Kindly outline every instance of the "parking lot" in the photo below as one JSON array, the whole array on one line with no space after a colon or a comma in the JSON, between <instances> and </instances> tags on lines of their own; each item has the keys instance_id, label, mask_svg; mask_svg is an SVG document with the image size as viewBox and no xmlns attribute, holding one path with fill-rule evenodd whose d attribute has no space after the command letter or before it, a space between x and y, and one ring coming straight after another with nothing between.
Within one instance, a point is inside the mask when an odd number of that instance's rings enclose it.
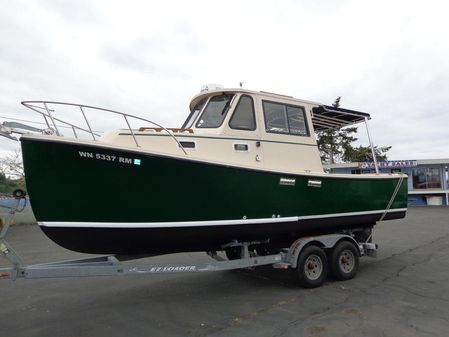
<instances>
[{"instance_id":1,"label":"parking lot","mask_svg":"<svg viewBox=\"0 0 449 337\"><path fill-rule=\"evenodd\" d=\"M374 240L380 245L377 259L362 258L357 278L344 282L328 281L324 286L314 289L300 289L290 277L289 272L265 267L259 269L195 274L179 274L126 277L109 277L0 281L0 315L2 335L9 336L186 336L425 336L447 336L449 329L449 207L410 208L406 219L384 222L375 227ZM47 239L37 226L14 226L8 235L8 240L28 264L80 257L82 255L62 249ZM174 262L205 261L209 258L201 252L153 257L149 261L169 263ZM1 257L0 265L7 266L7 261Z\"/></svg>"}]
</instances>

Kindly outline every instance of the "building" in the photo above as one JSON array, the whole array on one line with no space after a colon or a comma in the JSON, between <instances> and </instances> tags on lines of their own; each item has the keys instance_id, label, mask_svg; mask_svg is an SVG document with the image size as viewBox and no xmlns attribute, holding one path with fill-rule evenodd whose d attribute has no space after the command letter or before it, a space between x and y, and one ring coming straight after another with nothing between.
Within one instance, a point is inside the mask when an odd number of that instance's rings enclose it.
<instances>
[{"instance_id":1,"label":"building","mask_svg":"<svg viewBox=\"0 0 449 337\"><path fill-rule=\"evenodd\" d=\"M378 163L380 173L395 173L400 172L408 175L408 188L409 192L408 199L409 205L449 205L449 179L448 175L449 159L425 159L421 160L408 160L386 161ZM341 163L325 165L325 169L333 173L350 173L354 174L369 173L375 173L374 163L369 162L363 163Z\"/></svg>"}]
</instances>

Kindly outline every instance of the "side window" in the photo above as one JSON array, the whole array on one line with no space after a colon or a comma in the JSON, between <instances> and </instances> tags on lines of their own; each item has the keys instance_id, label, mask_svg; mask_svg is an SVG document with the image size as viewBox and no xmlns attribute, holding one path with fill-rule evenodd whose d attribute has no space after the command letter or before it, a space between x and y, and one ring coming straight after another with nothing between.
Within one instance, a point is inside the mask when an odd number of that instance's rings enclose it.
<instances>
[{"instance_id":1,"label":"side window","mask_svg":"<svg viewBox=\"0 0 449 337\"><path fill-rule=\"evenodd\" d=\"M264 115L266 127L266 132L283 133L287 133L289 132L285 107L284 105L276 103L266 102L264 100L263 105Z\"/></svg>"},{"instance_id":2,"label":"side window","mask_svg":"<svg viewBox=\"0 0 449 337\"><path fill-rule=\"evenodd\" d=\"M288 120L290 134L300 135L303 136L307 136L308 134L305 121L305 115L303 107L287 106L286 105Z\"/></svg>"},{"instance_id":3,"label":"side window","mask_svg":"<svg viewBox=\"0 0 449 337\"><path fill-rule=\"evenodd\" d=\"M222 124L225 117L229 108L229 106L234 95L230 94L221 95L212 97L209 101L200 118L195 127L202 128L217 128Z\"/></svg>"},{"instance_id":4,"label":"side window","mask_svg":"<svg viewBox=\"0 0 449 337\"><path fill-rule=\"evenodd\" d=\"M273 133L278 133L305 136L309 135L306 122L304 107L290 105L286 104L263 101L263 106L266 129L266 132Z\"/></svg>"},{"instance_id":5,"label":"side window","mask_svg":"<svg viewBox=\"0 0 449 337\"><path fill-rule=\"evenodd\" d=\"M232 129L247 130L256 130L256 125L254 108L253 99L249 96L243 94L240 99L230 120L229 125Z\"/></svg>"}]
</instances>

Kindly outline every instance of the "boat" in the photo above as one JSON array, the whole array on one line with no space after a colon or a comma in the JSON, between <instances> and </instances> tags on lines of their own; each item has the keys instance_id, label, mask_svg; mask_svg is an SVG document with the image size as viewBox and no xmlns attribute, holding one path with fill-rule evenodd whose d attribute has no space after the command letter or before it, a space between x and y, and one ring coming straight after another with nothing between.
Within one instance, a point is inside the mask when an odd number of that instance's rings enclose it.
<instances>
[{"instance_id":1,"label":"boat","mask_svg":"<svg viewBox=\"0 0 449 337\"><path fill-rule=\"evenodd\" d=\"M370 230L377 222L405 217L407 207L407 176L402 174L331 174L323 170L315 132L366 121L371 117L367 113L335 107L274 93L211 86L205 88L190 101L190 114L180 128L167 128L145 118L112 110L79 104L43 101L26 101L22 104L43 116L48 128L39 133L25 133L20 136L27 188L34 214L42 231L58 245L74 251L99 254L150 255L184 252L223 250L234 242L251 242L269 251L287 247L299 237L325 233L350 232L369 240ZM105 113L123 118L125 127L101 133L91 123L92 112ZM59 108L72 108L80 117L82 124L73 123L56 116ZM131 120L141 126L131 127Z\"/></svg>"}]
</instances>

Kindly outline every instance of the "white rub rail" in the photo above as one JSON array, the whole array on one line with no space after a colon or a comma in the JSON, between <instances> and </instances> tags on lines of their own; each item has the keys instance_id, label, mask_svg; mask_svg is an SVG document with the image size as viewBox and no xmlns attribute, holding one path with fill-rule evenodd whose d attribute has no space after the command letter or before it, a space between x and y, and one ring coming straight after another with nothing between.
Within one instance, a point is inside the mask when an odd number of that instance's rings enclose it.
<instances>
[{"instance_id":1,"label":"white rub rail","mask_svg":"<svg viewBox=\"0 0 449 337\"><path fill-rule=\"evenodd\" d=\"M90 109L103 112L112 113L123 117L137 147L141 147L137 139L135 131L131 127L129 119L133 119L143 121L154 125L168 133L171 138L177 143L180 149L187 155L187 153L182 145L173 134L170 130L159 124L150 120L141 117L117 111L93 106L73 103L50 101L23 101L21 104L43 116L45 122L48 127L50 135L53 131L58 136L62 136L62 134L59 130L56 121L72 129L75 138L79 138L77 131L82 131L90 134L94 141L97 141L97 137L101 136L97 132L93 130L86 114L85 109ZM77 107L80 111L86 124L86 127L76 125L58 118L54 116L55 109L50 109L50 105Z\"/></svg>"}]
</instances>

